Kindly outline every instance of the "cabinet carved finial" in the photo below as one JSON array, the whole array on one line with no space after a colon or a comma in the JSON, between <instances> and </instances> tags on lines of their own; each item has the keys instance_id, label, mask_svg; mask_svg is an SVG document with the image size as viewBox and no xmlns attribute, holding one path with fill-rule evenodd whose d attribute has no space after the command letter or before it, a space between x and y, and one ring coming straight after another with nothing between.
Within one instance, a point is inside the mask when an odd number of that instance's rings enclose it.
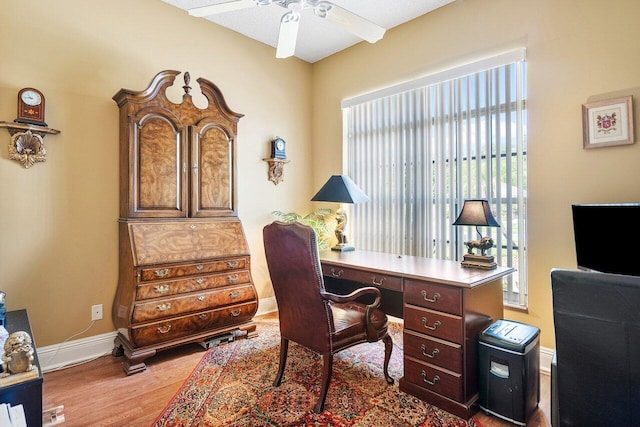
<instances>
[{"instance_id":1,"label":"cabinet carved finial","mask_svg":"<svg viewBox=\"0 0 640 427\"><path fill-rule=\"evenodd\" d=\"M185 89L185 94L187 94L188 95L191 89L191 86L189 86L190 82L190 76L189 72L185 72L184 75L184 80L185 84L183 87L184 91Z\"/></svg>"}]
</instances>

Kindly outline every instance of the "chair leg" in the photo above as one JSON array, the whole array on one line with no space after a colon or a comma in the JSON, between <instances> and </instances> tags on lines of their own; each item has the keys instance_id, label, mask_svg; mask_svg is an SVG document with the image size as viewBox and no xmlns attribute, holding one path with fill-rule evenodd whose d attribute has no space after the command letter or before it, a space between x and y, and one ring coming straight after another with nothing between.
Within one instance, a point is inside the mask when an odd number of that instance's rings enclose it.
<instances>
[{"instance_id":1,"label":"chair leg","mask_svg":"<svg viewBox=\"0 0 640 427\"><path fill-rule=\"evenodd\" d=\"M323 358L324 364L322 386L319 396L318 400L314 409L315 413L321 413L323 409L326 397L331 379L332 375L333 354L327 353L323 354Z\"/></svg>"},{"instance_id":2,"label":"chair leg","mask_svg":"<svg viewBox=\"0 0 640 427\"><path fill-rule=\"evenodd\" d=\"M385 378L388 384L394 384L394 379L389 375L388 370L388 366L392 352L393 348L393 342L391 337L387 334L383 339L385 347L385 356L383 370Z\"/></svg>"},{"instance_id":3,"label":"chair leg","mask_svg":"<svg viewBox=\"0 0 640 427\"><path fill-rule=\"evenodd\" d=\"M281 337L281 339L279 365L277 376L273 384L274 387L278 387L281 383L286 363L287 357L289 340L285 338Z\"/></svg>"}]
</instances>

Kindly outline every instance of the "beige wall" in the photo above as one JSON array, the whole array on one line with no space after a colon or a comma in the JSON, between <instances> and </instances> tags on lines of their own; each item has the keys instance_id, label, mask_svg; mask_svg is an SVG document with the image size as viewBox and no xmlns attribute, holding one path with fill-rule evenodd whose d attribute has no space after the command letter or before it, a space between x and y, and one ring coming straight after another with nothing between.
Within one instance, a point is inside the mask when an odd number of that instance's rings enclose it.
<instances>
[{"instance_id":1,"label":"beige wall","mask_svg":"<svg viewBox=\"0 0 640 427\"><path fill-rule=\"evenodd\" d=\"M640 49L637 44L640 34L637 18L640 14L640 1L627 0L606 4L596 0L458 0L451 4L389 32L375 46L364 43L315 65L313 86L314 114L313 152L315 157L314 182L318 187L329 174L340 172L340 167L341 127L340 100L441 70L514 47L524 46L527 50L528 96L528 152L529 314L506 310L505 317L530 323L542 329L541 341L543 346L554 347L549 271L554 267L576 268L570 205L577 202L623 202L640 201L640 145L582 150L581 104L596 99L632 94L636 103L640 97ZM636 136L640 131L640 122L636 120Z\"/></svg>"},{"instance_id":2,"label":"beige wall","mask_svg":"<svg viewBox=\"0 0 640 427\"><path fill-rule=\"evenodd\" d=\"M16 113L16 94L21 87L34 86L46 94L46 121L62 134L46 137L47 161L27 170L8 158L9 133L0 134L0 289L7 291L8 309L28 308L38 346L56 344L89 326L91 304L104 304L105 319L77 338L113 331L109 315L117 279L118 160L117 108L111 97L121 88L144 90L155 73L166 68L191 72L192 79L203 76L219 86L232 110L245 114L239 125L239 210L253 255L252 271L261 299L272 295L263 255L261 230L275 209L303 211L315 207L307 201L332 173L341 172L341 100L517 46L527 47L529 144L529 314L507 311L505 316L541 326L543 346L554 347L549 271L553 267L575 267L570 214L571 202L624 202L640 200L638 157L640 144L587 151L582 149L581 103L614 95L632 94L637 101L640 59L635 41L640 39L640 3L635 0L616 1L608 10L596 0L461 0L391 31L376 45L362 44L313 65L295 59L275 60L274 49L194 17L158 0L126 1L65 0L32 2L5 0L0 18L0 120L12 121ZM285 181L276 187L265 178L268 141L276 135L284 137L291 162L285 168ZM169 90L179 99L181 83Z\"/></svg>"},{"instance_id":3,"label":"beige wall","mask_svg":"<svg viewBox=\"0 0 640 427\"><path fill-rule=\"evenodd\" d=\"M28 308L37 345L44 346L60 342L90 325L90 305L103 303L105 317L79 338L112 331L111 306L117 283L118 157L118 107L111 98L121 88L144 90L156 73L166 69L191 71L194 102L206 103L194 80L203 76L218 85L232 110L246 115L239 121L238 144L239 212L253 255L253 275L260 298L273 296L264 261L261 227L273 219L273 209L307 209L312 192L310 152L311 65L297 59L275 60L275 49L197 18L158 0L79 0L41 1L3 0L0 18L0 121L12 121L16 116L17 91L28 86L39 88L46 96L46 122L62 133L46 137L47 160L28 169L8 159L9 132L0 128L0 289L7 292L7 309ZM267 164L261 160L269 155L269 142L276 134L286 140L291 163L286 166L285 181L276 186L267 180ZM178 103L181 98L182 75L169 92Z\"/></svg>"}]
</instances>

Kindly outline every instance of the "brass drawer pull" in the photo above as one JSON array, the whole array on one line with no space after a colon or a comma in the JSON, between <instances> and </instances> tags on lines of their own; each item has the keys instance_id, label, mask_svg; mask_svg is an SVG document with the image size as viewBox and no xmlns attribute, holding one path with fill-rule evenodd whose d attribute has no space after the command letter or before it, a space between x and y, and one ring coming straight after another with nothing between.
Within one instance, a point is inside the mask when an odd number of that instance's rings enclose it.
<instances>
[{"instance_id":1,"label":"brass drawer pull","mask_svg":"<svg viewBox=\"0 0 640 427\"><path fill-rule=\"evenodd\" d=\"M233 260L235 261L228 261L227 263L227 267L232 269L237 268L239 264L237 260Z\"/></svg>"},{"instance_id":2,"label":"brass drawer pull","mask_svg":"<svg viewBox=\"0 0 640 427\"><path fill-rule=\"evenodd\" d=\"M169 332L171 329L171 325L164 325L166 326L161 326L157 328L157 332L161 334L165 334Z\"/></svg>"},{"instance_id":3,"label":"brass drawer pull","mask_svg":"<svg viewBox=\"0 0 640 427\"><path fill-rule=\"evenodd\" d=\"M228 281L231 283L236 283L239 279L239 275L235 274L235 275L228 276Z\"/></svg>"},{"instance_id":4,"label":"brass drawer pull","mask_svg":"<svg viewBox=\"0 0 640 427\"><path fill-rule=\"evenodd\" d=\"M335 268L331 268L331 275L334 277L338 277L338 278L342 276L343 272L343 269L339 270L336 272Z\"/></svg>"},{"instance_id":5,"label":"brass drawer pull","mask_svg":"<svg viewBox=\"0 0 640 427\"><path fill-rule=\"evenodd\" d=\"M194 224L190 225L190 229L193 230L197 229L196 228L196 226L197 225Z\"/></svg>"},{"instance_id":6,"label":"brass drawer pull","mask_svg":"<svg viewBox=\"0 0 640 427\"><path fill-rule=\"evenodd\" d=\"M241 310L239 309L233 311L229 314L233 317L237 317L241 314Z\"/></svg>"},{"instance_id":7,"label":"brass drawer pull","mask_svg":"<svg viewBox=\"0 0 640 427\"><path fill-rule=\"evenodd\" d=\"M203 270L203 265L201 264L197 265L195 266L197 267L195 267L197 271L199 271Z\"/></svg>"},{"instance_id":8,"label":"brass drawer pull","mask_svg":"<svg viewBox=\"0 0 640 427\"><path fill-rule=\"evenodd\" d=\"M436 321L433 325L434 326L429 326L427 323L427 321L426 317L422 317L421 319L423 326L427 329L432 330L436 330L440 325L441 327L441 323L440 321Z\"/></svg>"},{"instance_id":9,"label":"brass drawer pull","mask_svg":"<svg viewBox=\"0 0 640 427\"><path fill-rule=\"evenodd\" d=\"M372 276L372 284L376 286L382 286L386 278L384 277L381 278L379 282L376 282L376 275Z\"/></svg>"},{"instance_id":10,"label":"brass drawer pull","mask_svg":"<svg viewBox=\"0 0 640 427\"><path fill-rule=\"evenodd\" d=\"M196 282L200 285L205 281L201 278L197 278L199 279L196 279Z\"/></svg>"},{"instance_id":11,"label":"brass drawer pull","mask_svg":"<svg viewBox=\"0 0 640 427\"><path fill-rule=\"evenodd\" d=\"M196 298L200 301L204 301L205 300L205 296L201 295Z\"/></svg>"},{"instance_id":12,"label":"brass drawer pull","mask_svg":"<svg viewBox=\"0 0 640 427\"><path fill-rule=\"evenodd\" d=\"M169 271L166 267L165 269L155 270L154 273L156 277L161 278L165 277L168 275Z\"/></svg>"},{"instance_id":13,"label":"brass drawer pull","mask_svg":"<svg viewBox=\"0 0 640 427\"><path fill-rule=\"evenodd\" d=\"M155 291L158 293L162 294L166 293L170 290L170 286L165 284L166 285L158 285L154 287Z\"/></svg>"},{"instance_id":14,"label":"brass drawer pull","mask_svg":"<svg viewBox=\"0 0 640 427\"><path fill-rule=\"evenodd\" d=\"M422 289L421 293L423 297L424 300L428 302L433 303L437 302L440 298L441 297L439 293L435 293L433 297L434 298L428 298L428 295L426 291Z\"/></svg>"},{"instance_id":15,"label":"brass drawer pull","mask_svg":"<svg viewBox=\"0 0 640 427\"><path fill-rule=\"evenodd\" d=\"M206 318L208 317L207 314L203 314L205 313L201 314L200 313L199 318L202 320L208 319Z\"/></svg>"},{"instance_id":16,"label":"brass drawer pull","mask_svg":"<svg viewBox=\"0 0 640 427\"><path fill-rule=\"evenodd\" d=\"M229 293L229 297L232 299L236 299L236 298L240 297L241 293L240 291L233 291Z\"/></svg>"},{"instance_id":17,"label":"brass drawer pull","mask_svg":"<svg viewBox=\"0 0 640 427\"><path fill-rule=\"evenodd\" d=\"M161 312L169 310L171 307L171 303L163 303L156 306L157 310Z\"/></svg>"},{"instance_id":18,"label":"brass drawer pull","mask_svg":"<svg viewBox=\"0 0 640 427\"><path fill-rule=\"evenodd\" d=\"M426 350L426 346L423 344L421 347L422 354L427 357L432 359L439 354L439 349L435 348L431 353L427 353Z\"/></svg>"},{"instance_id":19,"label":"brass drawer pull","mask_svg":"<svg viewBox=\"0 0 640 427\"><path fill-rule=\"evenodd\" d=\"M424 382L432 386L436 385L440 380L440 377L437 375L435 375L432 381L427 379L427 375L425 371L423 370L421 371L422 377Z\"/></svg>"}]
</instances>

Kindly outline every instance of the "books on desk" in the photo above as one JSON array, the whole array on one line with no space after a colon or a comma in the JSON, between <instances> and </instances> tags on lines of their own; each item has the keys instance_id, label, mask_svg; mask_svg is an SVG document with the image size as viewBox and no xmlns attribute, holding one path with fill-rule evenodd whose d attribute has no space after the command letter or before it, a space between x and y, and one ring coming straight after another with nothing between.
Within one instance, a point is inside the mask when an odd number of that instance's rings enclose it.
<instances>
[{"instance_id":1,"label":"books on desk","mask_svg":"<svg viewBox=\"0 0 640 427\"><path fill-rule=\"evenodd\" d=\"M20 404L13 406L7 403L0 403L0 427L27 427L26 419L23 406L24 405Z\"/></svg>"}]
</instances>

